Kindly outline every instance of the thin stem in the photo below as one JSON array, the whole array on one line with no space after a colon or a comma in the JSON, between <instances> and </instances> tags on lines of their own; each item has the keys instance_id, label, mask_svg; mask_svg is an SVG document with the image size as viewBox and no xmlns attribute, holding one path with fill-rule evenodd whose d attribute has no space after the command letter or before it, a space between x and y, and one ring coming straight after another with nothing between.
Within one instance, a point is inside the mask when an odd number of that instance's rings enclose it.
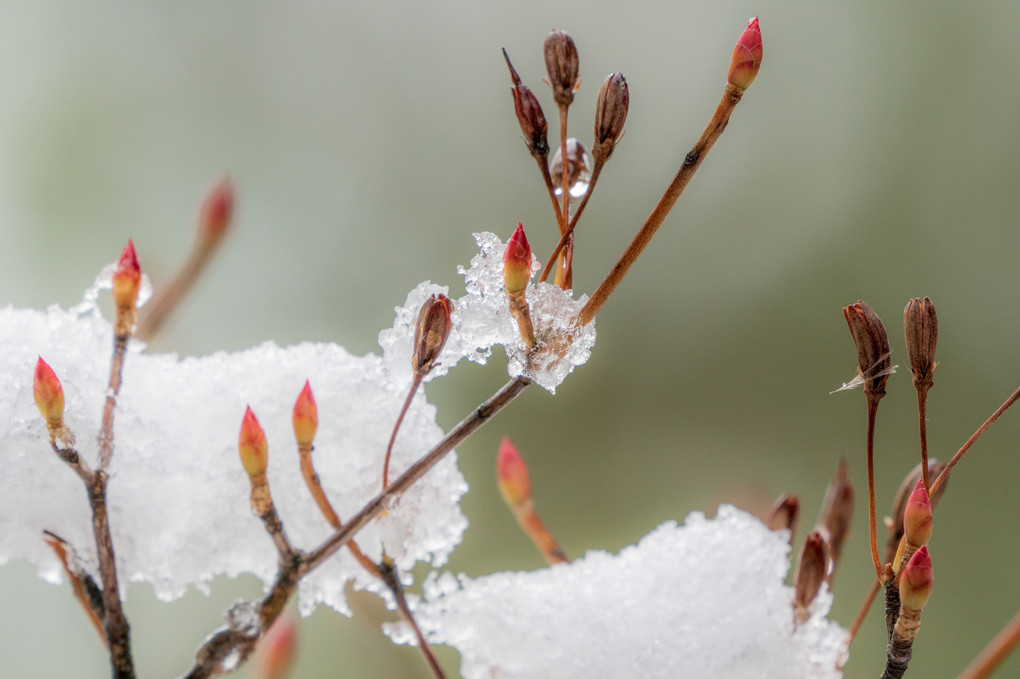
<instances>
[{"instance_id":1,"label":"thin stem","mask_svg":"<svg viewBox=\"0 0 1020 679\"><path fill-rule=\"evenodd\" d=\"M114 336L114 345L107 393L99 438L99 471L105 471L108 467L112 458L113 450L113 425L116 400L121 385L124 360L127 344L130 337L130 333L123 334L119 333Z\"/></svg>"},{"instance_id":2,"label":"thin stem","mask_svg":"<svg viewBox=\"0 0 1020 679\"><path fill-rule=\"evenodd\" d=\"M931 491L931 487L929 477L927 435L926 430L926 411L927 389L918 388L917 392L918 406L919 432L921 451L921 467L923 484L930 497Z\"/></svg>"},{"instance_id":3,"label":"thin stem","mask_svg":"<svg viewBox=\"0 0 1020 679\"><path fill-rule=\"evenodd\" d=\"M392 592L399 612L404 619L413 629L418 639L418 645L430 669L438 679L446 679L432 650L424 638L409 606L393 562L384 554L382 565L377 565L362 552L356 542L352 539L347 546L357 561L371 574L381 579ZM299 446L302 474L312 495L328 523L336 530L342 529L342 523L325 493L318 476L314 469L311 456L312 450L311 445Z\"/></svg>"},{"instance_id":4,"label":"thin stem","mask_svg":"<svg viewBox=\"0 0 1020 679\"><path fill-rule=\"evenodd\" d=\"M869 527L870 547L877 578L880 583L884 581L882 566L878 551L874 473L873 454L875 422L878 408L879 398L868 394L867 400L868 408L867 443L868 504L869 514Z\"/></svg>"},{"instance_id":5,"label":"thin stem","mask_svg":"<svg viewBox=\"0 0 1020 679\"><path fill-rule=\"evenodd\" d=\"M951 470L967 451L994 422L1020 398L1020 387L1010 395L1010 396L971 436L957 452L935 480L932 484L929 494L930 496L934 494L945 480Z\"/></svg>"},{"instance_id":6,"label":"thin stem","mask_svg":"<svg viewBox=\"0 0 1020 679\"><path fill-rule=\"evenodd\" d=\"M695 145L686 156L678 172L635 237L580 312L581 324L590 323L626 274L630 267L641 253L675 204L715 142L723 132L736 105L743 95L743 91L728 83L721 100L708 125Z\"/></svg>"},{"instance_id":7,"label":"thin stem","mask_svg":"<svg viewBox=\"0 0 1020 679\"><path fill-rule=\"evenodd\" d=\"M449 453L454 448L476 431L517 397L533 382L529 378L519 376L509 381L496 393L450 431L442 440L383 491L369 502L349 520L347 524L307 556L301 565L300 572L302 576L313 570L345 544L370 521L380 514L389 502L403 493Z\"/></svg>"},{"instance_id":8,"label":"thin stem","mask_svg":"<svg viewBox=\"0 0 1020 679\"><path fill-rule=\"evenodd\" d=\"M587 189L576 211L571 215L569 225L566 230L561 232L562 234L560 239L549 258L538 281L545 282L560 253L571 238L580 216L584 210L592 194L601 171L605 163L603 159L600 158L595 160L590 181Z\"/></svg>"},{"instance_id":9,"label":"thin stem","mask_svg":"<svg viewBox=\"0 0 1020 679\"><path fill-rule=\"evenodd\" d=\"M558 563L569 563L570 559L542 522L532 507L528 507L523 511L515 511L516 517L522 529L550 565Z\"/></svg>"},{"instance_id":10,"label":"thin stem","mask_svg":"<svg viewBox=\"0 0 1020 679\"><path fill-rule=\"evenodd\" d=\"M409 392L404 402L392 432L385 454L382 478L382 485L384 491L389 484L389 468L392 450L397 435L403 420L413 398L424 376L415 371Z\"/></svg>"},{"instance_id":11,"label":"thin stem","mask_svg":"<svg viewBox=\"0 0 1020 679\"><path fill-rule=\"evenodd\" d=\"M206 268L216 248L204 245L201 238L192 249L186 261L171 281L158 291L149 305L147 305L139 323L135 336L144 341L149 341L156 336L168 316L179 307L182 301Z\"/></svg>"},{"instance_id":12,"label":"thin stem","mask_svg":"<svg viewBox=\"0 0 1020 679\"><path fill-rule=\"evenodd\" d=\"M559 202L555 194L555 184L552 178L547 159L536 156L535 158L543 177L550 199L552 203L559 231L561 234L566 230L567 226L566 218L561 211Z\"/></svg>"},{"instance_id":13,"label":"thin stem","mask_svg":"<svg viewBox=\"0 0 1020 679\"><path fill-rule=\"evenodd\" d=\"M112 537L110 532L106 504L106 492L108 475L101 469L95 473L92 483L87 488L92 514L93 529L99 560L99 569L102 582L102 598L105 615L104 624L114 679L134 679L135 675L130 645L130 627L123 610L120 598Z\"/></svg>"},{"instance_id":14,"label":"thin stem","mask_svg":"<svg viewBox=\"0 0 1020 679\"><path fill-rule=\"evenodd\" d=\"M384 557L381 569L381 577L394 596L398 610L405 621L412 629L416 637L419 647L430 670L437 679L446 679L446 675L417 623L407 602L403 587L394 564L388 557Z\"/></svg>"},{"instance_id":15,"label":"thin stem","mask_svg":"<svg viewBox=\"0 0 1020 679\"><path fill-rule=\"evenodd\" d=\"M1020 641L1020 612L1018 612L985 648L975 660L959 675L958 679L986 679L1004 662L1015 649Z\"/></svg>"},{"instance_id":16,"label":"thin stem","mask_svg":"<svg viewBox=\"0 0 1020 679\"><path fill-rule=\"evenodd\" d=\"M567 153L567 128L568 106L560 103L559 107L561 170L560 185L562 205L561 212L563 218L560 223L561 236L566 230L566 225L569 220L569 177L570 165ZM566 264L566 260L572 250L572 242L563 256L554 279L555 284L566 289L566 278L570 273Z\"/></svg>"}]
</instances>

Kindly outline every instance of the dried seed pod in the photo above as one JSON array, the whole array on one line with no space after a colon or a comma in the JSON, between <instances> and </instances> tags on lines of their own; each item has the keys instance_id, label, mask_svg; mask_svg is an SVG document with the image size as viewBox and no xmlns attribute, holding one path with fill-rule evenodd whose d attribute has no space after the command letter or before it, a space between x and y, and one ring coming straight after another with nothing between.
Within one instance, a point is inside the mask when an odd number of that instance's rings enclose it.
<instances>
[{"instance_id":1,"label":"dried seed pod","mask_svg":"<svg viewBox=\"0 0 1020 679\"><path fill-rule=\"evenodd\" d=\"M786 529L790 531L791 537L791 541L795 531L799 515L799 500L796 495L784 494L778 498L776 502L770 510L765 520L765 524L770 530L775 531Z\"/></svg>"},{"instance_id":2,"label":"dried seed pod","mask_svg":"<svg viewBox=\"0 0 1020 679\"><path fill-rule=\"evenodd\" d=\"M809 618L808 608L816 597L828 573L829 565L828 545L824 535L818 531L814 531L807 538L803 546L795 578L795 618L800 624Z\"/></svg>"},{"instance_id":3,"label":"dried seed pod","mask_svg":"<svg viewBox=\"0 0 1020 679\"><path fill-rule=\"evenodd\" d=\"M553 29L548 35L544 44L544 55L550 84L552 88L554 98L558 105L566 107L572 103L575 91L579 85L579 62L577 48L569 34L561 30Z\"/></svg>"},{"instance_id":4,"label":"dried seed pod","mask_svg":"<svg viewBox=\"0 0 1020 679\"><path fill-rule=\"evenodd\" d=\"M843 310L858 353L860 375L864 378L863 387L866 397L879 399L886 394L885 388L888 376L892 370L888 337L881 319L864 301L860 300L855 304L848 306Z\"/></svg>"},{"instance_id":5,"label":"dried seed pod","mask_svg":"<svg viewBox=\"0 0 1020 679\"><path fill-rule=\"evenodd\" d=\"M451 314L454 309L453 302L447 297L441 294L437 295L433 294L423 305L417 321L411 361L414 372L421 376L426 375L433 367L446 342L452 327Z\"/></svg>"},{"instance_id":6,"label":"dried seed pod","mask_svg":"<svg viewBox=\"0 0 1020 679\"><path fill-rule=\"evenodd\" d=\"M936 365L935 356L937 341L937 318L934 306L929 297L910 299L904 310L904 331L906 346L915 387L926 392L933 384L933 371Z\"/></svg>"},{"instance_id":7,"label":"dried seed pod","mask_svg":"<svg viewBox=\"0 0 1020 679\"><path fill-rule=\"evenodd\" d=\"M603 83L597 99L594 128L594 137L595 141L592 152L595 162L607 162L614 151L617 142L621 138L629 107L629 92L626 80L622 74L614 73L609 75Z\"/></svg>"},{"instance_id":8,"label":"dried seed pod","mask_svg":"<svg viewBox=\"0 0 1020 679\"><path fill-rule=\"evenodd\" d=\"M829 553L833 566L833 573L840 558L843 546L849 533L854 507L854 491L849 479L845 460L841 459L838 465L836 474L828 486L819 519L819 525L825 529L828 539Z\"/></svg>"},{"instance_id":9,"label":"dried seed pod","mask_svg":"<svg viewBox=\"0 0 1020 679\"><path fill-rule=\"evenodd\" d=\"M547 136L547 122L536 95L523 83L510 61L505 48L503 54L510 72L513 85L512 90L515 112L528 150L534 157L545 162L549 153L549 146Z\"/></svg>"}]
</instances>

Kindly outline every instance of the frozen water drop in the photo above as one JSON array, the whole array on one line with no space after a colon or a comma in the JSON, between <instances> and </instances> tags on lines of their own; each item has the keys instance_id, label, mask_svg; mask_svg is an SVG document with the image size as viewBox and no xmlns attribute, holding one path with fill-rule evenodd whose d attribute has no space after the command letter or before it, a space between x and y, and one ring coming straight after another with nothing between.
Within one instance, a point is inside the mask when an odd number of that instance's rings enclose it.
<instances>
[{"instance_id":1,"label":"frozen water drop","mask_svg":"<svg viewBox=\"0 0 1020 679\"><path fill-rule=\"evenodd\" d=\"M567 170L569 190L569 200L573 202L581 198L587 193L591 177L591 163L590 158L584 148L576 138L568 138L566 142L566 153L568 160ZM550 173L556 187L555 194L560 197L563 191L559 186L562 180L563 163L562 158L562 146L557 150L550 163Z\"/></svg>"}]
</instances>

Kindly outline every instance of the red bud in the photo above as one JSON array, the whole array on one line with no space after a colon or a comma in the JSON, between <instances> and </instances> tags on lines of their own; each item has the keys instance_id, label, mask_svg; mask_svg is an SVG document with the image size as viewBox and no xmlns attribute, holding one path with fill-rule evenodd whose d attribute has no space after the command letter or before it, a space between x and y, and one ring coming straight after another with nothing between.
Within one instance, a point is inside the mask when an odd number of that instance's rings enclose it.
<instances>
[{"instance_id":1,"label":"red bud","mask_svg":"<svg viewBox=\"0 0 1020 679\"><path fill-rule=\"evenodd\" d=\"M133 243L130 239L123 250L112 277L112 294L118 313L133 312L137 301L141 277L140 268Z\"/></svg>"},{"instance_id":2,"label":"red bud","mask_svg":"<svg viewBox=\"0 0 1020 679\"><path fill-rule=\"evenodd\" d=\"M927 547L923 546L911 557L901 574L899 588L901 605L905 610L921 611L931 595L933 584L933 571L932 564Z\"/></svg>"},{"instance_id":3,"label":"red bud","mask_svg":"<svg viewBox=\"0 0 1020 679\"><path fill-rule=\"evenodd\" d=\"M497 462L497 481L500 492L508 506L512 509L520 508L531 501L531 487L530 476L526 465L516 448L508 438L503 438L499 450Z\"/></svg>"},{"instance_id":4,"label":"red bud","mask_svg":"<svg viewBox=\"0 0 1020 679\"><path fill-rule=\"evenodd\" d=\"M62 427L62 418L65 404L62 386L52 368L39 356L34 374L33 393L38 410L46 421L49 429Z\"/></svg>"},{"instance_id":5,"label":"red bud","mask_svg":"<svg viewBox=\"0 0 1020 679\"><path fill-rule=\"evenodd\" d=\"M503 271L504 283L508 294L522 294L526 289L531 277L532 253L521 222L516 229L507 244L503 257L504 266Z\"/></svg>"},{"instance_id":6,"label":"red bud","mask_svg":"<svg viewBox=\"0 0 1020 679\"><path fill-rule=\"evenodd\" d=\"M260 476L265 473L267 466L268 447L264 431L249 405L244 415L240 431L239 442L239 450L240 458L246 472L253 477Z\"/></svg>"},{"instance_id":7,"label":"red bud","mask_svg":"<svg viewBox=\"0 0 1020 679\"><path fill-rule=\"evenodd\" d=\"M294 405L292 421L296 440L300 447L310 447L316 434L318 421L317 416L317 406L310 385L307 380Z\"/></svg>"},{"instance_id":8,"label":"red bud","mask_svg":"<svg viewBox=\"0 0 1020 679\"><path fill-rule=\"evenodd\" d=\"M925 545L929 541L933 527L932 507L923 480L919 479L906 504L903 517L904 535L908 544L915 548Z\"/></svg>"},{"instance_id":9,"label":"red bud","mask_svg":"<svg viewBox=\"0 0 1020 679\"><path fill-rule=\"evenodd\" d=\"M731 58L728 75L728 83L741 90L746 90L756 77L762 61L763 49L762 38L758 18L754 17L749 21L748 25L736 43Z\"/></svg>"},{"instance_id":10,"label":"red bud","mask_svg":"<svg viewBox=\"0 0 1020 679\"><path fill-rule=\"evenodd\" d=\"M205 243L206 247L211 247L218 243L228 230L232 220L234 205L234 191L232 183L228 177L224 177L211 188L207 194L200 209L199 220L199 237Z\"/></svg>"}]
</instances>

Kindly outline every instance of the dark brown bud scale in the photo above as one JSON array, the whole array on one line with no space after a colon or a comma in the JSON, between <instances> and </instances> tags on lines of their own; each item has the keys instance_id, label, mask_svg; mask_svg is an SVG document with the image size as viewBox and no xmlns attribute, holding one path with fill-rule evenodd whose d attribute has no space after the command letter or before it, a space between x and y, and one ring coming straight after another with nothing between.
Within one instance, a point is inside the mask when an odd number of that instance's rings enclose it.
<instances>
[{"instance_id":1,"label":"dark brown bud scale","mask_svg":"<svg viewBox=\"0 0 1020 679\"><path fill-rule=\"evenodd\" d=\"M510 61L505 48L503 54L510 72L513 85L512 90L515 112L528 150L535 157L544 161L548 156L549 150L547 135L547 121L536 96L522 81Z\"/></svg>"},{"instance_id":2,"label":"dark brown bud scale","mask_svg":"<svg viewBox=\"0 0 1020 679\"><path fill-rule=\"evenodd\" d=\"M796 495L784 494L778 498L776 502L770 510L766 518L765 523L768 528L773 531L784 530L790 530L792 539L795 532L797 523L799 516L799 500Z\"/></svg>"},{"instance_id":3,"label":"dark brown bud scale","mask_svg":"<svg viewBox=\"0 0 1020 679\"><path fill-rule=\"evenodd\" d=\"M858 352L859 372L864 379L863 387L866 397L879 399L886 394L885 388L891 369L890 350L887 334L881 319L865 302L860 299L857 303L844 308L844 313Z\"/></svg>"},{"instance_id":4,"label":"dark brown bud scale","mask_svg":"<svg viewBox=\"0 0 1020 679\"><path fill-rule=\"evenodd\" d=\"M607 162L615 148L616 144L622 135L629 107L629 92L626 80L622 74L614 73L609 75L603 83L597 99L595 116L594 133L595 143L592 152L596 162Z\"/></svg>"},{"instance_id":5,"label":"dark brown bud scale","mask_svg":"<svg viewBox=\"0 0 1020 679\"><path fill-rule=\"evenodd\" d=\"M550 85L552 89L554 98L558 105L566 107L572 103L578 85L579 67L578 51L571 37L564 31L553 29L546 38L544 45L544 54Z\"/></svg>"},{"instance_id":6,"label":"dark brown bud scale","mask_svg":"<svg viewBox=\"0 0 1020 679\"><path fill-rule=\"evenodd\" d=\"M841 459L838 465L836 474L828 486L818 523L825 531L828 538L829 556L834 566L838 562L849 531L852 520L854 505L854 489L849 479L845 460Z\"/></svg>"},{"instance_id":7,"label":"dark brown bud scale","mask_svg":"<svg viewBox=\"0 0 1020 679\"><path fill-rule=\"evenodd\" d=\"M828 547L825 537L817 530L808 536L803 546L795 577L795 597L794 602L796 622L805 622L809 616L808 608L816 597L828 573L829 564Z\"/></svg>"},{"instance_id":8,"label":"dark brown bud scale","mask_svg":"<svg viewBox=\"0 0 1020 679\"><path fill-rule=\"evenodd\" d=\"M933 304L926 296L923 300L919 298L911 299L904 309L904 332L908 357L915 387L927 391L933 384L933 371L936 365L935 358L937 339L937 318Z\"/></svg>"},{"instance_id":9,"label":"dark brown bud scale","mask_svg":"<svg viewBox=\"0 0 1020 679\"><path fill-rule=\"evenodd\" d=\"M414 372L421 376L425 375L432 369L446 342L452 327L451 314L454 309L453 302L444 295L430 295L423 305L417 321L411 361Z\"/></svg>"}]
</instances>

